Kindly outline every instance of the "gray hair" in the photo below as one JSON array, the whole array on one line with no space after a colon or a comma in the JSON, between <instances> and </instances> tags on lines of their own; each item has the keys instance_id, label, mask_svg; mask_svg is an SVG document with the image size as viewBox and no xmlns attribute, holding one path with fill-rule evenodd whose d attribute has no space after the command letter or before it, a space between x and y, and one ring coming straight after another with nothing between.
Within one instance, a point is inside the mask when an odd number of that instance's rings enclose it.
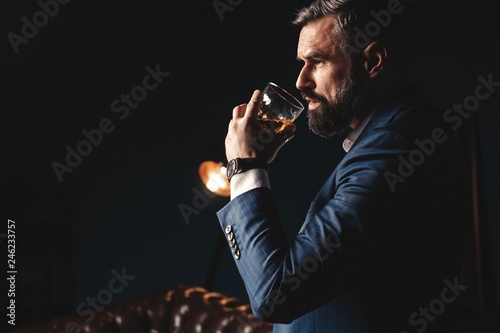
<instances>
[{"instance_id":1,"label":"gray hair","mask_svg":"<svg viewBox=\"0 0 500 333\"><path fill-rule=\"evenodd\" d=\"M368 22L373 21L372 11L378 11L383 9L387 9L387 0L315 0L308 6L298 11L295 18L292 23L298 26L303 27L309 23L328 16L332 16L335 21L335 31L342 37L338 41L343 50L352 57L356 55L350 50L346 50L350 46L355 46L354 38L356 33L355 27L361 30L364 30ZM402 22L398 15L392 15L391 22L387 27L383 28L379 34L371 39L387 41L399 52L402 47L402 41L403 37L402 28Z\"/></svg>"}]
</instances>

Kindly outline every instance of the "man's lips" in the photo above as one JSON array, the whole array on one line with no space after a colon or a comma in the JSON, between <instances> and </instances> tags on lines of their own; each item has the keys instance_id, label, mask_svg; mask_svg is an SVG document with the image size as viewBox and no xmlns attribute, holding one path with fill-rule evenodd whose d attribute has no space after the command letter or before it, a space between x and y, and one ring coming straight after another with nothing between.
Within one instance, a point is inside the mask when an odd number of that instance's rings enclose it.
<instances>
[{"instance_id":1,"label":"man's lips","mask_svg":"<svg viewBox=\"0 0 500 333\"><path fill-rule=\"evenodd\" d=\"M308 109L311 110L312 110L318 107L320 103L316 100L312 99L308 97L307 96L306 100L308 103Z\"/></svg>"}]
</instances>

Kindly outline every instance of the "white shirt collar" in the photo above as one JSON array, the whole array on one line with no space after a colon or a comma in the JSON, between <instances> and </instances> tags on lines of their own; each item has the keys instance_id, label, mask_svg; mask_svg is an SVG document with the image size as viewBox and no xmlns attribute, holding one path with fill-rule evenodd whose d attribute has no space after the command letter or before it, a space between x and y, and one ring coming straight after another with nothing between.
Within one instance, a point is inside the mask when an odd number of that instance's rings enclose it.
<instances>
[{"instance_id":1,"label":"white shirt collar","mask_svg":"<svg viewBox=\"0 0 500 333\"><path fill-rule=\"evenodd\" d=\"M374 111L372 111L364 118L358 124L349 134L347 137L343 142L342 146L346 153L349 152L349 151L364 129L372 117L373 117Z\"/></svg>"}]
</instances>

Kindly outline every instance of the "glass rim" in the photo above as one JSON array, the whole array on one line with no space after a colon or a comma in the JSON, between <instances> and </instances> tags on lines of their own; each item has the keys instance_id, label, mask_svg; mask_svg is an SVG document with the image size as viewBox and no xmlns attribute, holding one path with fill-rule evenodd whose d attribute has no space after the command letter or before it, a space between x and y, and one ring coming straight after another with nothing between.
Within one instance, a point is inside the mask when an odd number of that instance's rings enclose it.
<instances>
[{"instance_id":1,"label":"glass rim","mask_svg":"<svg viewBox=\"0 0 500 333\"><path fill-rule=\"evenodd\" d=\"M277 89L279 94L279 92L283 92L286 96L282 96L283 98L289 102L289 103L302 110L305 108L304 106L299 100L286 90L275 83L273 82L268 82L268 85L271 85L276 91ZM293 100L291 102L289 99L289 98Z\"/></svg>"}]
</instances>

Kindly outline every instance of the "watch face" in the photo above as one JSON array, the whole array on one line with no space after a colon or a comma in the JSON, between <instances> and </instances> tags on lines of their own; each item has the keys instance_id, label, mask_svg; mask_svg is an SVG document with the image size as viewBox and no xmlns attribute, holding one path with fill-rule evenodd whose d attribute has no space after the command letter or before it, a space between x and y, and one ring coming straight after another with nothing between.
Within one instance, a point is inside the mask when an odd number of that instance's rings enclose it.
<instances>
[{"instance_id":1,"label":"watch face","mask_svg":"<svg viewBox=\"0 0 500 333\"><path fill-rule=\"evenodd\" d=\"M235 173L237 169L237 161L235 158L228 163L226 174L226 175L228 179L232 179L231 178Z\"/></svg>"}]
</instances>

